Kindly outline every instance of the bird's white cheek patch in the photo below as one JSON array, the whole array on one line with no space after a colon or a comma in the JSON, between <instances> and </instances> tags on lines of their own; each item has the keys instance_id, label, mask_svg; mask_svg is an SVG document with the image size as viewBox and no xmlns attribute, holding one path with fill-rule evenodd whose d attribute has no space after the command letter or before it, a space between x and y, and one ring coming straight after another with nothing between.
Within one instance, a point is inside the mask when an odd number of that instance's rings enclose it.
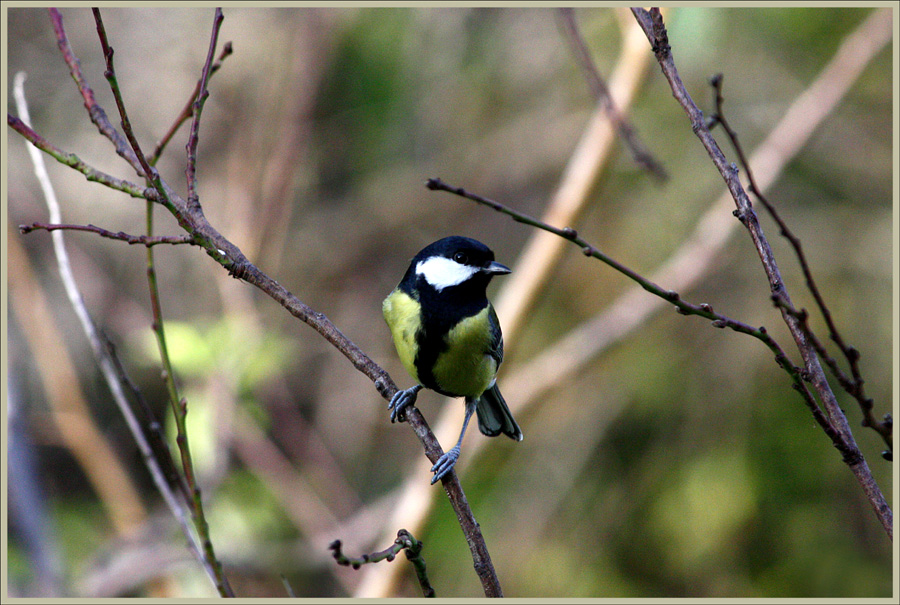
<instances>
[{"instance_id":1,"label":"bird's white cheek patch","mask_svg":"<svg viewBox=\"0 0 900 605\"><path fill-rule=\"evenodd\" d=\"M428 283L438 291L463 283L479 270L475 267L464 265L447 258L439 256L434 256L419 262L416 266L416 273L423 276Z\"/></svg>"}]
</instances>

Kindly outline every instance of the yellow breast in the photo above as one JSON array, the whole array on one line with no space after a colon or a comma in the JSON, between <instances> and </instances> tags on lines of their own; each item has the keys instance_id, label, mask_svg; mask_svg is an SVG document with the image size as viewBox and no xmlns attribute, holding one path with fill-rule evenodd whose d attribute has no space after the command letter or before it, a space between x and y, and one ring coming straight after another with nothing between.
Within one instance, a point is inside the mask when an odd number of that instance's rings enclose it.
<instances>
[{"instance_id":1,"label":"yellow breast","mask_svg":"<svg viewBox=\"0 0 900 605\"><path fill-rule=\"evenodd\" d=\"M492 337L489 330L485 330L489 310L487 307L478 314L463 320L447 333L445 340L450 346L438 356L433 372L435 379L443 390L461 396L478 397L488 388L494 379L498 368L496 360L489 354Z\"/></svg>"},{"instance_id":2,"label":"yellow breast","mask_svg":"<svg viewBox=\"0 0 900 605\"><path fill-rule=\"evenodd\" d=\"M402 364L413 379L420 382L415 366L415 344L416 334L422 324L418 302L405 293L399 290L394 290L383 302L383 315L390 329L395 346Z\"/></svg>"}]
</instances>

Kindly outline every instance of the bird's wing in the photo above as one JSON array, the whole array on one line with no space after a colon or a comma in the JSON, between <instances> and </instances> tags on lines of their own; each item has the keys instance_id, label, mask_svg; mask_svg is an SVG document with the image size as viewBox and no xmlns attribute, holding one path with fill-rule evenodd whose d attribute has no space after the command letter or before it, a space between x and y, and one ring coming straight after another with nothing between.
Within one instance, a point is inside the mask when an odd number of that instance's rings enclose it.
<instances>
[{"instance_id":1,"label":"bird's wing","mask_svg":"<svg viewBox=\"0 0 900 605\"><path fill-rule=\"evenodd\" d=\"M489 322L492 334L492 339L489 353L497 362L498 367L502 362L504 354L504 346L502 333L497 315L492 305L489 304Z\"/></svg>"}]
</instances>

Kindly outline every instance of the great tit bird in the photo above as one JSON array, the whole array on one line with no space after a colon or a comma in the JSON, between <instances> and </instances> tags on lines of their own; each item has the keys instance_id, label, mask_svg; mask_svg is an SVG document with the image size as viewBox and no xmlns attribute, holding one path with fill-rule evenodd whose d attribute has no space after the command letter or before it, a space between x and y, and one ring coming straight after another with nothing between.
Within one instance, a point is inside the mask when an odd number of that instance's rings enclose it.
<instances>
[{"instance_id":1,"label":"great tit bird","mask_svg":"<svg viewBox=\"0 0 900 605\"><path fill-rule=\"evenodd\" d=\"M498 318L485 293L492 276L511 273L509 268L495 261L493 252L483 244L467 237L451 236L432 243L415 256L399 285L383 300L383 315L390 329L397 352L405 368L418 384L395 394L389 405L393 423L407 406L413 405L420 389L427 388L447 396L465 398L465 416L459 439L453 448L441 456L432 468L432 485L450 472L459 457L462 440L472 414L476 412L480 431L488 437L503 433L520 442L523 436L496 384L496 375L503 358L503 340Z\"/></svg>"}]
</instances>

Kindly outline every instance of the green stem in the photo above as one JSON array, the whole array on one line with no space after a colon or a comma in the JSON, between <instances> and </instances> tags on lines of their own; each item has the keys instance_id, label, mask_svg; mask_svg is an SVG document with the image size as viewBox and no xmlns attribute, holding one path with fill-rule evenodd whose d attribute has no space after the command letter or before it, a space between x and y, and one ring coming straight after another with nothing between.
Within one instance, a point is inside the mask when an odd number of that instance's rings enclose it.
<instances>
[{"instance_id":1,"label":"green stem","mask_svg":"<svg viewBox=\"0 0 900 605\"><path fill-rule=\"evenodd\" d=\"M102 184L113 189L126 193L132 197L137 198L156 200L158 195L152 190L112 176L97 170L86 164L75 154L67 152L53 145L25 124L18 118L8 114L8 124L37 148L46 153L61 163L83 174L88 181Z\"/></svg>"}]
</instances>

